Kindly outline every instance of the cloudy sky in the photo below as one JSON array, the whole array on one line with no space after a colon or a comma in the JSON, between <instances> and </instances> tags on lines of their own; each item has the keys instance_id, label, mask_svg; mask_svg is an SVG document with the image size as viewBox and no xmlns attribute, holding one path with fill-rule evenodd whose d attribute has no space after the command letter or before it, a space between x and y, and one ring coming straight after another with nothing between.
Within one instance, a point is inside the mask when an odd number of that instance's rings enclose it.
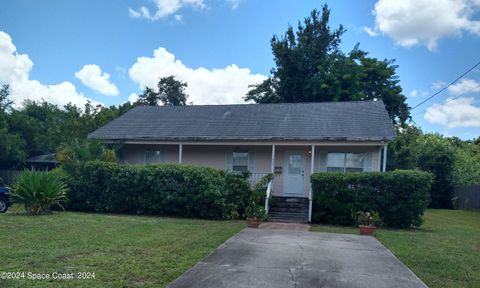
<instances>
[{"instance_id":1,"label":"cloudy sky","mask_svg":"<svg viewBox=\"0 0 480 288\"><path fill-rule=\"evenodd\" d=\"M81 105L88 99L106 105L119 104L132 99L146 86L154 86L159 77L173 75L189 84L187 91L193 104L243 103L242 98L248 90L248 85L260 82L268 75L273 63L269 42L272 35L284 33L288 24L294 25L314 8L320 8L324 2L316 0L305 1L277 0L84 0L80 1L48 0L2 0L0 12L0 83L10 84L13 98L19 106L24 99L45 100L61 105L70 102ZM337 0L327 2L332 10L332 27L342 23L348 29L341 47L347 52L357 43L372 56L382 59L396 59L401 83L410 106L414 107L480 61L480 0ZM480 69L476 69L440 94L412 111L414 121L426 131L435 131L445 135L468 139L480 136Z\"/></svg>"}]
</instances>

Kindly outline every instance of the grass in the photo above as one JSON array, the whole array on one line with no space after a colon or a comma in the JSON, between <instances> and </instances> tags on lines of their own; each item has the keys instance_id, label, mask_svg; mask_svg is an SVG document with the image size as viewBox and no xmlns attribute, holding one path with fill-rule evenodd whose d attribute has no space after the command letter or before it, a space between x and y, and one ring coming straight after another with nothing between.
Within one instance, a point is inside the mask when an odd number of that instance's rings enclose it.
<instances>
[{"instance_id":1,"label":"grass","mask_svg":"<svg viewBox=\"0 0 480 288\"><path fill-rule=\"evenodd\" d=\"M430 287L466 287L471 288L480 286L480 212L452 210L428 210L424 218L425 222L420 229L399 230L387 229L380 229L376 232L375 236L418 276ZM312 231L341 233L358 234L357 228L320 225L314 225Z\"/></svg>"},{"instance_id":2,"label":"grass","mask_svg":"<svg viewBox=\"0 0 480 288\"><path fill-rule=\"evenodd\" d=\"M0 216L0 272L24 272L25 279L13 280L0 279L0 287L164 287L207 255L222 243L245 227L244 221L214 221L168 218L111 215L61 212L46 216L30 216L9 212ZM40 273L49 273L58 272L62 273L95 272L95 279L83 280L29 280L27 272Z\"/></svg>"},{"instance_id":3,"label":"grass","mask_svg":"<svg viewBox=\"0 0 480 288\"><path fill-rule=\"evenodd\" d=\"M27 272L42 273L58 273L95 272L95 279L85 280L5 280L0 278L0 287L164 287L187 270L226 240L245 227L244 221L214 221L151 217L61 212L46 216L30 216L15 213L15 211L0 216L0 272L24 272L27 279ZM445 210L428 210L425 215L425 222L422 228L406 230L379 229L375 236L430 287L480 287L480 216L480 212ZM312 231L358 234L357 228L321 225L313 225Z\"/></svg>"}]
</instances>

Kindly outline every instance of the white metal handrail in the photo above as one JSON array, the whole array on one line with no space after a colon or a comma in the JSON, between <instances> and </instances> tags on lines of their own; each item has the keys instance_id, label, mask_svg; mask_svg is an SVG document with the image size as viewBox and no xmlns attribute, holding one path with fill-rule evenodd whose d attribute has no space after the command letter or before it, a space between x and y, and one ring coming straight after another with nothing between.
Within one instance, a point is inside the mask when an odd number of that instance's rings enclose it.
<instances>
[{"instance_id":1,"label":"white metal handrail","mask_svg":"<svg viewBox=\"0 0 480 288\"><path fill-rule=\"evenodd\" d=\"M272 181L270 181L267 186L267 188L265 200L265 211L268 215L269 207L269 199L271 194L272 186Z\"/></svg>"},{"instance_id":2,"label":"white metal handrail","mask_svg":"<svg viewBox=\"0 0 480 288\"><path fill-rule=\"evenodd\" d=\"M313 199L312 191L312 187L310 187L309 194L309 204L308 217L309 223L311 223L312 217L312 204L313 200L312 197Z\"/></svg>"}]
</instances>

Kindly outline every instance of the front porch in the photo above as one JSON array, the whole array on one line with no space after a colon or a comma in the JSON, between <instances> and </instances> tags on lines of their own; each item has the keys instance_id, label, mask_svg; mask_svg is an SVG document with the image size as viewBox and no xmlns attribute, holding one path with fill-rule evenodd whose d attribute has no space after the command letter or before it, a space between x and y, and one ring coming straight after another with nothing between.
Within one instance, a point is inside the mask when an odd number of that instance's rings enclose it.
<instances>
[{"instance_id":1,"label":"front porch","mask_svg":"<svg viewBox=\"0 0 480 288\"><path fill-rule=\"evenodd\" d=\"M308 201L308 209L307 220L311 222L311 205L312 201L310 177L313 172L336 171L352 172L357 171L376 171L385 170L385 158L381 155L386 153L386 142L354 142L350 141L336 142L318 142L314 143L302 142L187 142L180 143L143 141L129 141L124 143L120 159L125 163L140 164L165 163L176 163L207 166L234 172L250 171L251 175L249 181L253 186L264 176L272 172L275 177L268 185L265 206L267 213L271 212L270 197L286 197L285 200L298 198L299 202Z\"/></svg>"}]
</instances>

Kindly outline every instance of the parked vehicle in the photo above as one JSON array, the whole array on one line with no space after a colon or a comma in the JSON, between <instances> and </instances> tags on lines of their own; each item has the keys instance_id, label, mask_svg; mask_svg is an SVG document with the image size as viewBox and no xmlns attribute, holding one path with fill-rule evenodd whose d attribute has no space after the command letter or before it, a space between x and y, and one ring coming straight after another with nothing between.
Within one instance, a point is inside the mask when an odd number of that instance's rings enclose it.
<instances>
[{"instance_id":1,"label":"parked vehicle","mask_svg":"<svg viewBox=\"0 0 480 288\"><path fill-rule=\"evenodd\" d=\"M0 187L0 213L5 213L8 209L8 208L11 204L10 189L7 187Z\"/></svg>"}]
</instances>

